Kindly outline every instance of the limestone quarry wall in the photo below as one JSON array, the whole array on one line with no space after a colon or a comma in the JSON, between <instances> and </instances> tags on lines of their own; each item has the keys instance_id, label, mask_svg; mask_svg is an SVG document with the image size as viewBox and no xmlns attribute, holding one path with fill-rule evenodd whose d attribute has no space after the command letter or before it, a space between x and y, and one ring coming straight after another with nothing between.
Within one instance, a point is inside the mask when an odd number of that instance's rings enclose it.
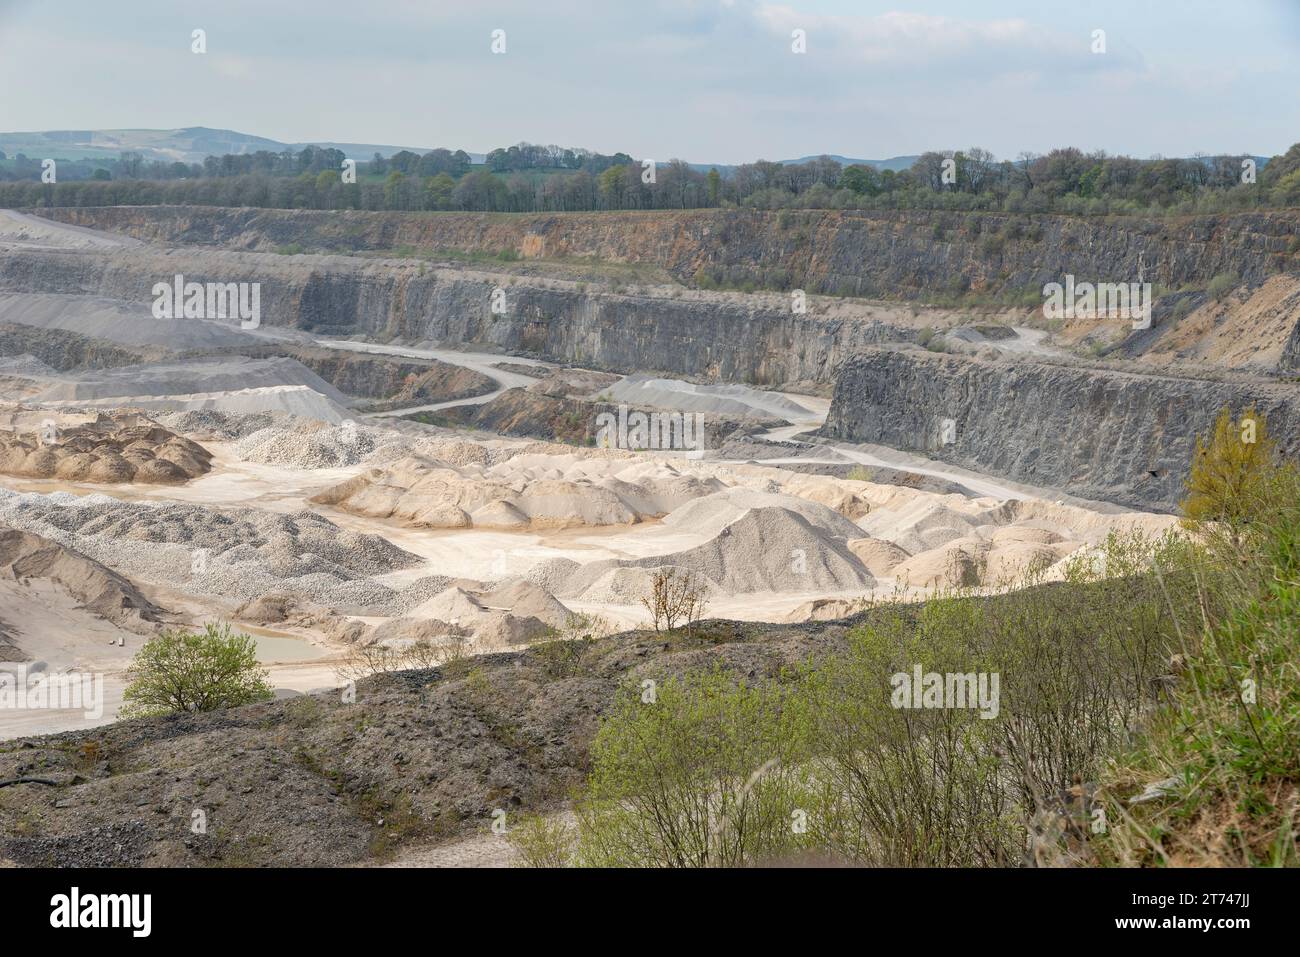
<instances>
[{"instance_id":1,"label":"limestone quarry wall","mask_svg":"<svg viewBox=\"0 0 1300 957\"><path fill-rule=\"evenodd\" d=\"M32 210L54 220L123 233L154 242L216 245L249 250L270 250L293 244L308 250L351 252L409 248L430 253L450 251L654 265L691 285L704 273L721 282L871 297L918 298L938 292L1038 289L1068 273L1091 280L1131 281L1143 270L1145 280L1172 288L1204 282L1226 272L1254 282L1275 272L1300 269L1300 210L1169 217L1082 217L929 211L748 210L744 209L541 214L434 213L236 209L211 207L99 207Z\"/></svg>"},{"instance_id":2,"label":"limestone quarry wall","mask_svg":"<svg viewBox=\"0 0 1300 957\"><path fill-rule=\"evenodd\" d=\"M1058 365L1022 359L994 361L905 350L874 350L847 361L838 379L823 436L925 452L945 462L1034 485L1067 488L1073 495L1143 508L1172 509L1184 494L1183 483L1194 451L1196 434L1208 432L1225 403L1238 413L1254 402L1285 455L1300 455L1300 388L1293 384L1185 378ZM951 420L950 442L944 442L944 419Z\"/></svg>"},{"instance_id":3,"label":"limestone quarry wall","mask_svg":"<svg viewBox=\"0 0 1300 957\"><path fill-rule=\"evenodd\" d=\"M535 280L463 270L429 269L410 261L368 261L354 257L292 256L188 248L102 252L22 250L0 257L0 290L102 296L146 304L152 302L152 286L180 274L191 282L261 282L261 323L335 336L363 335L374 340L428 341L525 353L617 371L649 370L759 383L830 382L839 363L861 349L881 342L916 340L917 329L872 317L870 308L855 318L837 319L791 312L787 297L694 293L678 298L620 294L561 280ZM492 312L493 291L504 291L505 314Z\"/></svg>"},{"instance_id":4,"label":"limestone quarry wall","mask_svg":"<svg viewBox=\"0 0 1300 957\"><path fill-rule=\"evenodd\" d=\"M410 214L127 207L43 210L53 219L185 246L103 251L14 250L0 257L0 291L92 294L148 304L153 284L179 273L196 282L260 281L263 323L321 334L444 344L528 354L614 371L652 371L760 384L837 383L826 436L927 451L949 462L1031 484L1069 488L1073 494L1148 508L1170 508L1178 501L1197 433L1208 429L1221 406L1257 402L1286 452L1300 454L1297 385L1284 379L1204 378L1052 364L1025 356L999 361L875 347L916 341L922 322L901 320L903 309L844 302L793 314L787 296L730 294L663 286L643 295L565 279L475 268L437 268L416 260L256 252L293 242L304 248L456 250L649 263L692 282L700 269L722 269L728 282L747 277L769 281L782 270L789 285L904 297L953 288L1025 288L1062 275L1128 278L1142 261L1151 282L1201 287L1224 272L1257 284L1280 269L1296 274L1298 211L1143 220L915 213L705 211L548 215ZM1280 316L1280 372L1300 367L1300 325ZM954 441L935 445L937 422L954 420ZM505 295L505 313L492 312L492 296L499 289ZM1275 308L1289 313L1286 297Z\"/></svg>"}]
</instances>

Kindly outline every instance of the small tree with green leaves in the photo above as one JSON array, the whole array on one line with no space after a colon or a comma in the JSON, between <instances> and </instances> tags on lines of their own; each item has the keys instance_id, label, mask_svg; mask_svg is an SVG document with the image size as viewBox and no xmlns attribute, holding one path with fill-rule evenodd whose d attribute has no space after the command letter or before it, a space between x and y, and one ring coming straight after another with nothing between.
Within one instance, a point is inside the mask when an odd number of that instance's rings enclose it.
<instances>
[{"instance_id":1,"label":"small tree with green leaves","mask_svg":"<svg viewBox=\"0 0 1300 957\"><path fill-rule=\"evenodd\" d=\"M1181 504L1185 517L1194 522L1223 522L1235 528L1247 523L1258 507L1264 483L1276 464L1276 445L1269 435L1264 418L1252 404L1235 423L1228 406L1220 411L1210 438L1198 436L1196 449L1186 486L1188 494Z\"/></svg>"},{"instance_id":2,"label":"small tree with green leaves","mask_svg":"<svg viewBox=\"0 0 1300 957\"><path fill-rule=\"evenodd\" d=\"M135 657L127 671L129 684L124 694L125 704L119 715L125 718L177 713L205 712L267 699L272 696L267 673L257 662L255 641L247 634L232 634L229 623L218 625L208 623L200 633L177 630L167 630L149 640Z\"/></svg>"}]
</instances>

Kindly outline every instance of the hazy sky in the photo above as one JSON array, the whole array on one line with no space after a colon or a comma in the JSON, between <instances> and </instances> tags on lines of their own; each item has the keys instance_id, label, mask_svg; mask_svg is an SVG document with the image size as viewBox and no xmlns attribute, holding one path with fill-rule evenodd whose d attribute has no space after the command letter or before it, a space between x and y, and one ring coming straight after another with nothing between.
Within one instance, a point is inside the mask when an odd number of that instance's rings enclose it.
<instances>
[{"instance_id":1,"label":"hazy sky","mask_svg":"<svg viewBox=\"0 0 1300 957\"><path fill-rule=\"evenodd\" d=\"M1145 156L1219 152L1279 153L1300 137L1300 0L1087 0L927 0L792 0L776 3L739 0L464 0L460 2L288 0L0 0L0 130L215 126L287 141L335 140L483 151L523 140L702 162L726 163L830 153L872 158L975 145L1003 157L1065 145ZM191 30L207 30L207 54L191 53ZM793 29L806 30L807 53L791 53ZM1107 53L1090 52L1094 29L1105 29ZM505 30L506 54L493 55L490 34Z\"/></svg>"}]
</instances>

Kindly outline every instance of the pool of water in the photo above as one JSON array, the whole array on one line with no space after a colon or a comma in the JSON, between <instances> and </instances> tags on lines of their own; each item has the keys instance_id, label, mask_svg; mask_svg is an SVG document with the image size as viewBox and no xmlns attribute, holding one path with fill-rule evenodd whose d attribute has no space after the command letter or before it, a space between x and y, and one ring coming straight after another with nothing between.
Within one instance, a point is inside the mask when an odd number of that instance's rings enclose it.
<instances>
[{"instance_id":1,"label":"pool of water","mask_svg":"<svg viewBox=\"0 0 1300 957\"><path fill-rule=\"evenodd\" d=\"M254 639L258 661L264 664L307 661L325 658L327 651L295 636L277 633L242 625L239 629L248 634Z\"/></svg>"}]
</instances>

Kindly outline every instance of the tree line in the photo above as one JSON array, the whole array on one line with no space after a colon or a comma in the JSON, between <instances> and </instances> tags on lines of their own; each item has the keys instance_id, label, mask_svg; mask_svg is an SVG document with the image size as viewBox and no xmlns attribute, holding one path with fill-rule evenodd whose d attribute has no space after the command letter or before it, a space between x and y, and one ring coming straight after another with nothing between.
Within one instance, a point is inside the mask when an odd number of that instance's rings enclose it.
<instances>
[{"instance_id":1,"label":"tree line","mask_svg":"<svg viewBox=\"0 0 1300 957\"><path fill-rule=\"evenodd\" d=\"M613 154L520 144L488 155L486 164L474 165L465 151L438 149L421 155L407 151L357 164L356 182L343 181L344 154L329 148L210 157L201 165L146 163L124 154L113 175L69 182L61 173L56 185L23 180L0 183L0 204L7 207L177 204L273 208L525 212L675 209L741 206L759 208L933 209L1096 215L1164 212L1183 213L1300 205L1300 143L1268 161L1229 155L1142 159L1066 148L999 161L983 149L924 153L908 170L896 171L865 165L844 165L825 156L794 165L763 161L732 167L725 176L716 168L705 171L677 159L659 163Z\"/></svg>"}]
</instances>

